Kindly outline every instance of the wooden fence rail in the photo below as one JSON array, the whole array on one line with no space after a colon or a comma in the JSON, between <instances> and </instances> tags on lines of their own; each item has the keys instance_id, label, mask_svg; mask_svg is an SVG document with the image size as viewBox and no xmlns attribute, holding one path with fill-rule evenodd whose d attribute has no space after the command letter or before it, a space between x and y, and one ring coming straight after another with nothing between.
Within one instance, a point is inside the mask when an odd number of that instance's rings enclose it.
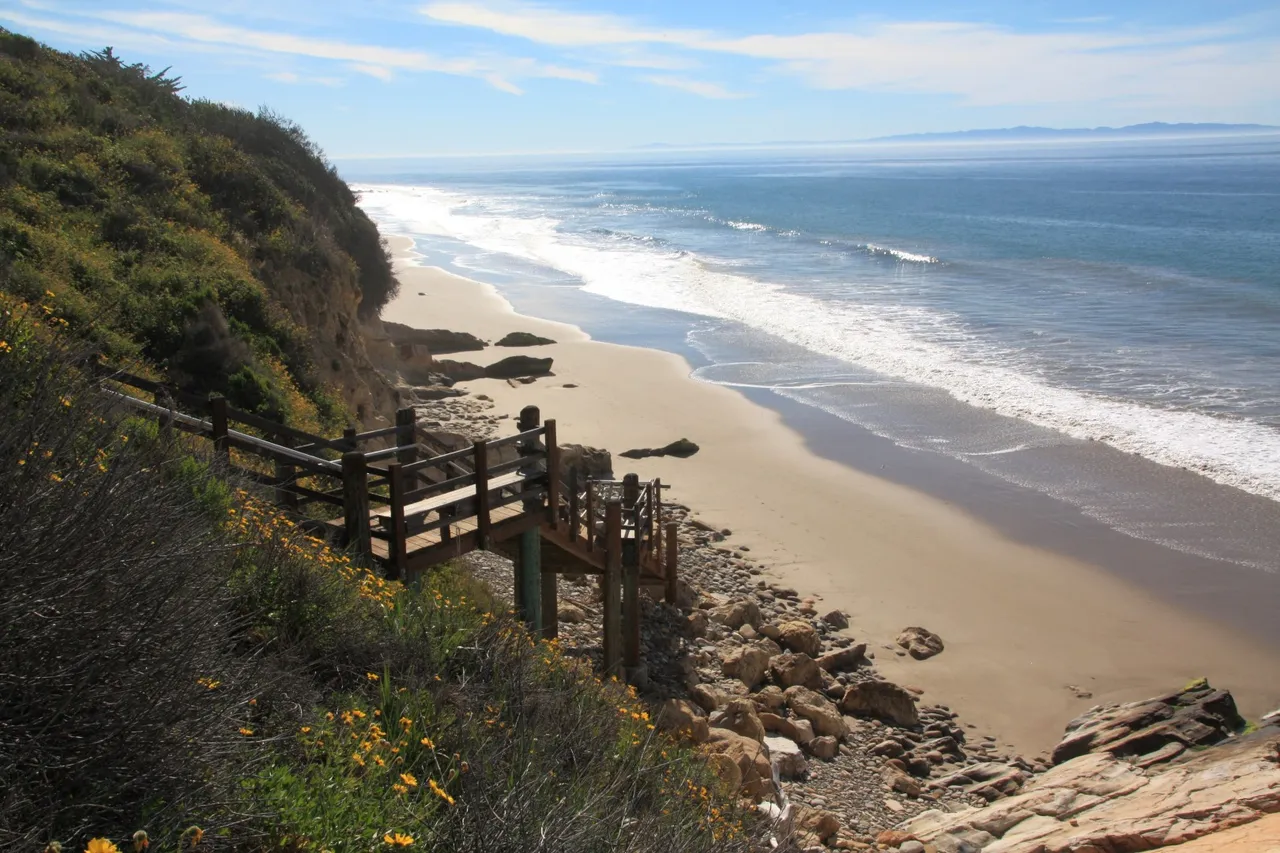
<instances>
[{"instance_id":1,"label":"wooden fence rail","mask_svg":"<svg viewBox=\"0 0 1280 853\"><path fill-rule=\"evenodd\" d=\"M362 432L348 429L341 438L325 438L234 408L222 397L200 398L118 370L101 376L103 393L119 404L155 418L167 427L209 439L221 464L271 489L276 502L294 511L323 504L334 507L338 517L303 522L385 565L389 577L412 582L419 572L455 556L518 536L516 604L541 636L556 636L556 569L542 571L539 540L551 541L600 575L604 604L604 658L607 671L627 670L640 662L640 587L658 583L667 602L676 602L678 553L674 523L663 523L661 483L628 475L621 480L589 479L574 466L564 471L554 419L542 423L534 406L521 411L518 433L447 451L440 442L419 435L413 409L398 411L395 425ZM120 390L128 387L153 397L147 401ZM360 450L362 444L388 441L390 446ZM245 457L255 457L268 463L266 471ZM178 411L178 402L199 414Z\"/></svg>"}]
</instances>

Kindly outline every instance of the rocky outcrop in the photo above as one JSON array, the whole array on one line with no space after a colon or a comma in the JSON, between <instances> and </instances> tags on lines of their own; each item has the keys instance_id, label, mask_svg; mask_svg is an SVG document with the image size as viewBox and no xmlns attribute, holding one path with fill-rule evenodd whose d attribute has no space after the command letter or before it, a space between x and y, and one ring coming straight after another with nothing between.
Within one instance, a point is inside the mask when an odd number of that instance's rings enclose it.
<instances>
[{"instance_id":1,"label":"rocky outcrop","mask_svg":"<svg viewBox=\"0 0 1280 853\"><path fill-rule=\"evenodd\" d=\"M1016 851L1129 853L1172 846L1257 820L1267 813L1280 812L1280 738L1258 734L1144 768L1136 759L1119 758L1108 752L1090 753L1068 760L1029 782L1019 794L983 808L954 813L927 811L901 828L940 851L969 850L990 853L1012 853ZM1211 844L1204 850L1221 849Z\"/></svg>"},{"instance_id":2,"label":"rocky outcrop","mask_svg":"<svg viewBox=\"0 0 1280 853\"><path fill-rule=\"evenodd\" d=\"M940 636L922 627L908 627L901 632L896 641L897 645L907 650L911 657L917 660L924 660L932 657L942 652L945 647Z\"/></svg>"},{"instance_id":3,"label":"rocky outcrop","mask_svg":"<svg viewBox=\"0 0 1280 853\"><path fill-rule=\"evenodd\" d=\"M432 355L483 350L486 345L484 341L468 333L440 329L428 330L421 330L390 321L383 321L381 325L385 333L393 345L422 347Z\"/></svg>"},{"instance_id":4,"label":"rocky outcrop","mask_svg":"<svg viewBox=\"0 0 1280 853\"><path fill-rule=\"evenodd\" d=\"M679 458L686 458L698 452L700 448L697 444L685 438L681 438L661 448L649 448L633 449L622 452L620 455L627 458L636 459L652 457L673 456Z\"/></svg>"},{"instance_id":5,"label":"rocky outcrop","mask_svg":"<svg viewBox=\"0 0 1280 853\"><path fill-rule=\"evenodd\" d=\"M868 681L854 684L849 687L840 702L840 710L858 716L869 716L897 726L914 727L920 723L914 696L908 691L898 685L882 681Z\"/></svg>"},{"instance_id":6,"label":"rocky outcrop","mask_svg":"<svg viewBox=\"0 0 1280 853\"><path fill-rule=\"evenodd\" d=\"M508 334L494 344L497 346L506 347L522 347L548 345L556 343L556 341L528 332L513 332Z\"/></svg>"},{"instance_id":7,"label":"rocky outcrop","mask_svg":"<svg viewBox=\"0 0 1280 853\"><path fill-rule=\"evenodd\" d=\"M610 451L578 444L561 444L561 470L567 473L572 468L577 468L580 482L586 479L610 480L614 478Z\"/></svg>"},{"instance_id":8,"label":"rocky outcrop","mask_svg":"<svg viewBox=\"0 0 1280 853\"><path fill-rule=\"evenodd\" d=\"M1095 707L1067 725L1066 735L1053 751L1053 762L1057 764L1091 752L1106 751L1118 757L1145 756L1163 751L1166 761L1189 747L1205 746L1220 742L1243 728L1245 721L1240 717L1230 692L1212 689L1207 681L1199 680L1188 685L1181 691L1141 702Z\"/></svg>"},{"instance_id":9,"label":"rocky outcrop","mask_svg":"<svg viewBox=\"0 0 1280 853\"><path fill-rule=\"evenodd\" d=\"M553 358L537 358L529 356L518 355L505 358L484 368L484 376L488 378L503 379L543 376L550 374L553 362Z\"/></svg>"},{"instance_id":10,"label":"rocky outcrop","mask_svg":"<svg viewBox=\"0 0 1280 853\"><path fill-rule=\"evenodd\" d=\"M469 362L462 362L445 359L435 359L431 362L434 370L447 377L451 382L469 381L485 377L485 367Z\"/></svg>"}]
</instances>

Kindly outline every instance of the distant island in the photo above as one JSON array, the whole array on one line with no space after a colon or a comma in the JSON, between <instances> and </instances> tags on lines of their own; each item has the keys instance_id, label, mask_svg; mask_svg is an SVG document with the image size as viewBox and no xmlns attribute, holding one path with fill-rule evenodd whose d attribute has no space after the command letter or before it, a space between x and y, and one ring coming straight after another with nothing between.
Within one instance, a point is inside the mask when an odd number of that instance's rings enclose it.
<instances>
[{"instance_id":1,"label":"distant island","mask_svg":"<svg viewBox=\"0 0 1280 853\"><path fill-rule=\"evenodd\" d=\"M888 143L972 142L1007 142L1069 140L1116 140L1132 138L1174 138L1196 136L1248 135L1280 133L1280 126L1256 124L1192 123L1151 122L1118 127L1070 128L1051 128L1034 126L904 134L853 140L774 140L762 142L737 142L692 144L655 142L635 147L641 150L710 150L778 148L821 148Z\"/></svg>"},{"instance_id":2,"label":"distant island","mask_svg":"<svg viewBox=\"0 0 1280 853\"><path fill-rule=\"evenodd\" d=\"M1020 126L1008 128L905 134L873 138L865 142L987 141L1014 141L1062 138L1213 135L1247 134L1280 132L1280 126L1253 124L1183 123L1150 122L1119 127L1069 128L1053 128L1033 126Z\"/></svg>"}]
</instances>

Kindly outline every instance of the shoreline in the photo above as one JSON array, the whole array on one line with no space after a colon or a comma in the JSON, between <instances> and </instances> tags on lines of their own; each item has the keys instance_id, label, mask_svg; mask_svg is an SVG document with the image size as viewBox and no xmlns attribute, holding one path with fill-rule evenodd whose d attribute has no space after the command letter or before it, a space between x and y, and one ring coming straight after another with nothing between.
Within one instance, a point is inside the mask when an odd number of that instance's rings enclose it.
<instances>
[{"instance_id":1,"label":"shoreline","mask_svg":"<svg viewBox=\"0 0 1280 853\"><path fill-rule=\"evenodd\" d=\"M554 357L553 375L516 388L499 379L465 383L470 393L490 396L499 412L513 413L526 404L539 405L545 418L555 418L563 441L603 447L615 453L615 467L672 484L671 496L713 527L732 529L727 548L746 545L769 579L785 583L849 613L852 635L868 643L885 678L924 689L926 701L943 702L1028 755L1056 744L1067 721L1096 704L1139 699L1169 691L1200 675L1233 692L1247 717L1269 711L1280 698L1280 654L1205 617L1189 613L1087 561L1018 541L949 502L818 455L781 415L736 390L697 381L683 358L672 353L593 341L578 327L518 314L494 287L434 268L411 266L411 239L392 237L402 293L385 308L383 318L419 328L450 328L492 340L512 331L529 331L557 340L555 345L458 355L486 363L516 353ZM943 636L947 651L925 662L903 659L888 650L900 630L918 624ZM689 459L618 460L620 450L665 444L685 436L703 447ZM1080 699L1070 685L1093 695Z\"/></svg>"}]
</instances>

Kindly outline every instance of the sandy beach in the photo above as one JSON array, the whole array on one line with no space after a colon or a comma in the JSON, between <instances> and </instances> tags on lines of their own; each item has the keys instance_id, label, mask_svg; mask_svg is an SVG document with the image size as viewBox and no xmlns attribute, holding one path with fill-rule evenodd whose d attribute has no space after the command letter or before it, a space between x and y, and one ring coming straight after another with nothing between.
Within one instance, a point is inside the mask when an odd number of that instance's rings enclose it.
<instances>
[{"instance_id":1,"label":"sandy beach","mask_svg":"<svg viewBox=\"0 0 1280 853\"><path fill-rule=\"evenodd\" d=\"M1200 675L1233 692L1245 716L1253 718L1280 705L1280 654L1214 621L1182 610L1090 563L1014 540L949 503L817 456L776 412L753 403L735 390L694 380L684 359L670 353L596 342L575 326L519 315L491 286L412 263L411 240L392 238L402 288L382 317L418 328L465 331L491 341L516 330L554 338L553 345L448 356L485 364L514 353L554 357L554 376L516 387L497 379L465 383L471 393L491 396L499 411L513 414L530 403L557 422L561 441L607 448L614 453L615 469L673 484L668 499L687 504L708 524L733 530L727 546L747 545L770 577L820 597L822 609L839 608L850 614L850 634L868 643L884 676L922 690L927 701L944 703L1022 752L1037 753L1056 744L1067 721L1097 703L1134 700L1177 689ZM905 626L920 625L943 636L947 651L924 663L899 657L887 647ZM684 436L703 448L690 459L621 459L616 454L630 448L660 446ZM1072 686L1093 695L1080 699Z\"/></svg>"}]
</instances>

